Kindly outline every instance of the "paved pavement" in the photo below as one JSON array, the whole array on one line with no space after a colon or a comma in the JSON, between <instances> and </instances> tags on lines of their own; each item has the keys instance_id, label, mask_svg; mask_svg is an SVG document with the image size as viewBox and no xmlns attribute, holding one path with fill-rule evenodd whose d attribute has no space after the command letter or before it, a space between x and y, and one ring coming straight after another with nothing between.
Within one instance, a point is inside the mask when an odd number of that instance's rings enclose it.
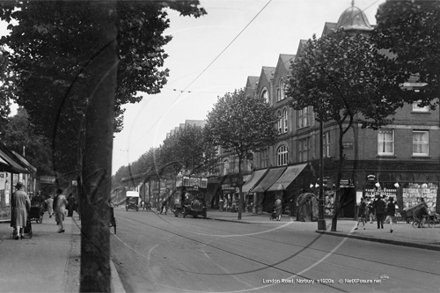
<instances>
[{"instance_id":1,"label":"paved pavement","mask_svg":"<svg viewBox=\"0 0 440 293\"><path fill-rule=\"evenodd\" d=\"M64 223L65 233L57 233L58 228L53 217L50 219L46 213L41 224L32 222L32 227L33 235L31 239L27 234L24 239L16 240L11 238L12 230L9 222L0 222L0 292L79 292L80 262L80 222L77 213L73 218L67 217ZM125 292L120 279L113 262L111 262L112 286L112 292Z\"/></svg>"},{"instance_id":2,"label":"paved pavement","mask_svg":"<svg viewBox=\"0 0 440 293\"><path fill-rule=\"evenodd\" d=\"M65 225L65 233L57 233L57 227L53 218L49 219L46 214L42 224L32 224L34 234L32 238L26 237L22 240L15 240L11 238L12 229L8 223L0 223L0 291L5 292L79 292L80 258L80 222L76 214L73 218L66 218ZM330 232L331 219L326 219L327 231L317 231L317 222L297 222L284 214L280 222L269 220L269 214L264 213L257 215L243 212L241 221L237 219L238 213L212 211L208 211L208 218L212 220L238 222L245 224L263 224L278 225L292 222L294 230L329 234L334 236L356 238L370 241L374 241L440 251L440 224L433 228L425 228L417 229L408 224L401 222L393 225L394 232L391 234L387 223L383 229L377 229L376 223L367 223L365 229L354 230L356 222L352 220L342 219L338 221L336 232ZM111 262L112 274L112 292L125 292L113 262ZM167 216L173 216L170 212Z\"/></svg>"}]
</instances>

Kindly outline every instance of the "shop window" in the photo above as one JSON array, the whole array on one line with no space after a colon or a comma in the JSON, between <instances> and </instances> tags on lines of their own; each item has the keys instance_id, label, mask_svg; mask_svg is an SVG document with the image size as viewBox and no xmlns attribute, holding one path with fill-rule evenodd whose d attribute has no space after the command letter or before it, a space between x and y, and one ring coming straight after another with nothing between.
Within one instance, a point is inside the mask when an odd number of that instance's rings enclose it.
<instances>
[{"instance_id":1,"label":"shop window","mask_svg":"<svg viewBox=\"0 0 440 293\"><path fill-rule=\"evenodd\" d=\"M394 131L392 130L379 130L378 135L378 155L394 155Z\"/></svg>"},{"instance_id":2,"label":"shop window","mask_svg":"<svg viewBox=\"0 0 440 293\"><path fill-rule=\"evenodd\" d=\"M284 133L287 133L288 131L288 114L287 109L284 109L283 112L283 119L284 129Z\"/></svg>"},{"instance_id":3,"label":"shop window","mask_svg":"<svg viewBox=\"0 0 440 293\"><path fill-rule=\"evenodd\" d=\"M429 154L429 132L427 131L413 131L413 156L428 156Z\"/></svg>"},{"instance_id":4,"label":"shop window","mask_svg":"<svg viewBox=\"0 0 440 293\"><path fill-rule=\"evenodd\" d=\"M277 149L277 165L280 166L287 165L288 163L288 150L287 146L283 145Z\"/></svg>"}]
</instances>

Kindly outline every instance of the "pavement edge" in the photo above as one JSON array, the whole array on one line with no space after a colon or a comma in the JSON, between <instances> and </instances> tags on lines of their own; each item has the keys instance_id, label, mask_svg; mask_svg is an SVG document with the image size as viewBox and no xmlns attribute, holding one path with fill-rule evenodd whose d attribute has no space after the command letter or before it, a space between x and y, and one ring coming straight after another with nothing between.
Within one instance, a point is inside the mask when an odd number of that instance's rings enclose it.
<instances>
[{"instance_id":1,"label":"pavement edge","mask_svg":"<svg viewBox=\"0 0 440 293\"><path fill-rule=\"evenodd\" d=\"M343 237L368 241L382 243L409 247L418 248L429 250L440 251L440 244L439 246L427 244L418 243L406 242L395 240L379 238L377 238L366 236L357 235L349 234L342 232L332 232L316 230L315 232L317 233L335 236L339 237Z\"/></svg>"},{"instance_id":2,"label":"pavement edge","mask_svg":"<svg viewBox=\"0 0 440 293\"><path fill-rule=\"evenodd\" d=\"M111 277L111 292L121 292L125 293L126 292L122 284L122 282L120 278L116 268L112 259L110 258Z\"/></svg>"}]
</instances>

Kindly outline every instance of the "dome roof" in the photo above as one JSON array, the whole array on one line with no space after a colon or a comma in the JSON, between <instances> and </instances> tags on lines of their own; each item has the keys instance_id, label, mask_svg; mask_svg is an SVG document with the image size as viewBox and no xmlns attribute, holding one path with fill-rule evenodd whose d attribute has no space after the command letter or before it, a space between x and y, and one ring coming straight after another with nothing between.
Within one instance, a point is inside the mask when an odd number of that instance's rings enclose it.
<instances>
[{"instance_id":1,"label":"dome roof","mask_svg":"<svg viewBox=\"0 0 440 293\"><path fill-rule=\"evenodd\" d=\"M339 29L342 28L347 31L353 30L366 31L372 31L373 29L370 24L364 12L352 4L352 6L345 10L340 17L336 26L335 29Z\"/></svg>"}]
</instances>

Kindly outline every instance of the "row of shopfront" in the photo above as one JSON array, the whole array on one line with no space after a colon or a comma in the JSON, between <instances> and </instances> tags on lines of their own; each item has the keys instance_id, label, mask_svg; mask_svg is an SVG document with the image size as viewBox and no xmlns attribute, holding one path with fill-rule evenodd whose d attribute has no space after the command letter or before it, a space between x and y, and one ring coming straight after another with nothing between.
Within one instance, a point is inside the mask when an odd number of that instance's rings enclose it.
<instances>
[{"instance_id":1,"label":"row of shopfront","mask_svg":"<svg viewBox=\"0 0 440 293\"><path fill-rule=\"evenodd\" d=\"M400 210L414 206L423 198L428 205L429 211L440 213L439 178L440 164L433 164L406 162L399 162L383 163L362 161L355 164L356 168L352 168L353 161L345 161L343 169L342 178L340 182L341 200L345 206L338 216L348 218L356 218L356 206L361 197L372 198L380 196L388 200L391 196L396 200ZM243 177L242 190L245 200L245 207L251 205L254 213L271 212L276 198L281 197L283 204L283 212L292 216L297 216L297 201L299 194L307 192L315 193L317 198L319 193L319 179L317 175L318 165L311 162L307 163L256 170L251 174ZM218 199L222 196L238 198L240 181L237 175L228 175L216 179L212 178L208 183L208 188L210 192L212 208L218 208ZM335 165L329 164L325 169L323 182L326 210L326 215L333 215L332 206L335 195L336 170ZM214 184L221 185L221 189L213 188Z\"/></svg>"},{"instance_id":2,"label":"row of shopfront","mask_svg":"<svg viewBox=\"0 0 440 293\"><path fill-rule=\"evenodd\" d=\"M17 182L22 182L27 193L31 195L36 191L36 173L37 169L28 162L24 157L17 153L8 149L0 142L0 221L9 221L11 210L10 205L11 195Z\"/></svg>"},{"instance_id":3,"label":"row of shopfront","mask_svg":"<svg viewBox=\"0 0 440 293\"><path fill-rule=\"evenodd\" d=\"M187 176L179 179L173 178L163 179L159 182L152 181L141 184L139 191L143 199L154 205L158 203L167 188L174 190L180 185L186 186L199 185L206 194L206 198L209 208L218 210L220 198L232 200L233 198L238 199L239 188L241 184L245 202L244 208L255 213L272 212L274 201L278 197L283 201L283 213L293 216L297 216L298 206L297 201L300 194L309 193L319 194L318 162L312 162L255 170L250 174L244 175L241 180L237 173L223 176L210 176L197 183L191 181L203 176ZM341 201L345 207L340 212L339 217L350 218L356 218L356 206L361 197L372 198L379 196L395 199L400 209L408 208L415 205L423 198L431 211L439 213L440 200L439 191L439 175L440 165L431 163L404 162L350 161L346 160L344 164L340 183ZM323 184L325 199L326 215L333 215L332 206L335 198L336 164L331 162L325 162ZM248 207L252 207L251 211Z\"/></svg>"}]
</instances>

